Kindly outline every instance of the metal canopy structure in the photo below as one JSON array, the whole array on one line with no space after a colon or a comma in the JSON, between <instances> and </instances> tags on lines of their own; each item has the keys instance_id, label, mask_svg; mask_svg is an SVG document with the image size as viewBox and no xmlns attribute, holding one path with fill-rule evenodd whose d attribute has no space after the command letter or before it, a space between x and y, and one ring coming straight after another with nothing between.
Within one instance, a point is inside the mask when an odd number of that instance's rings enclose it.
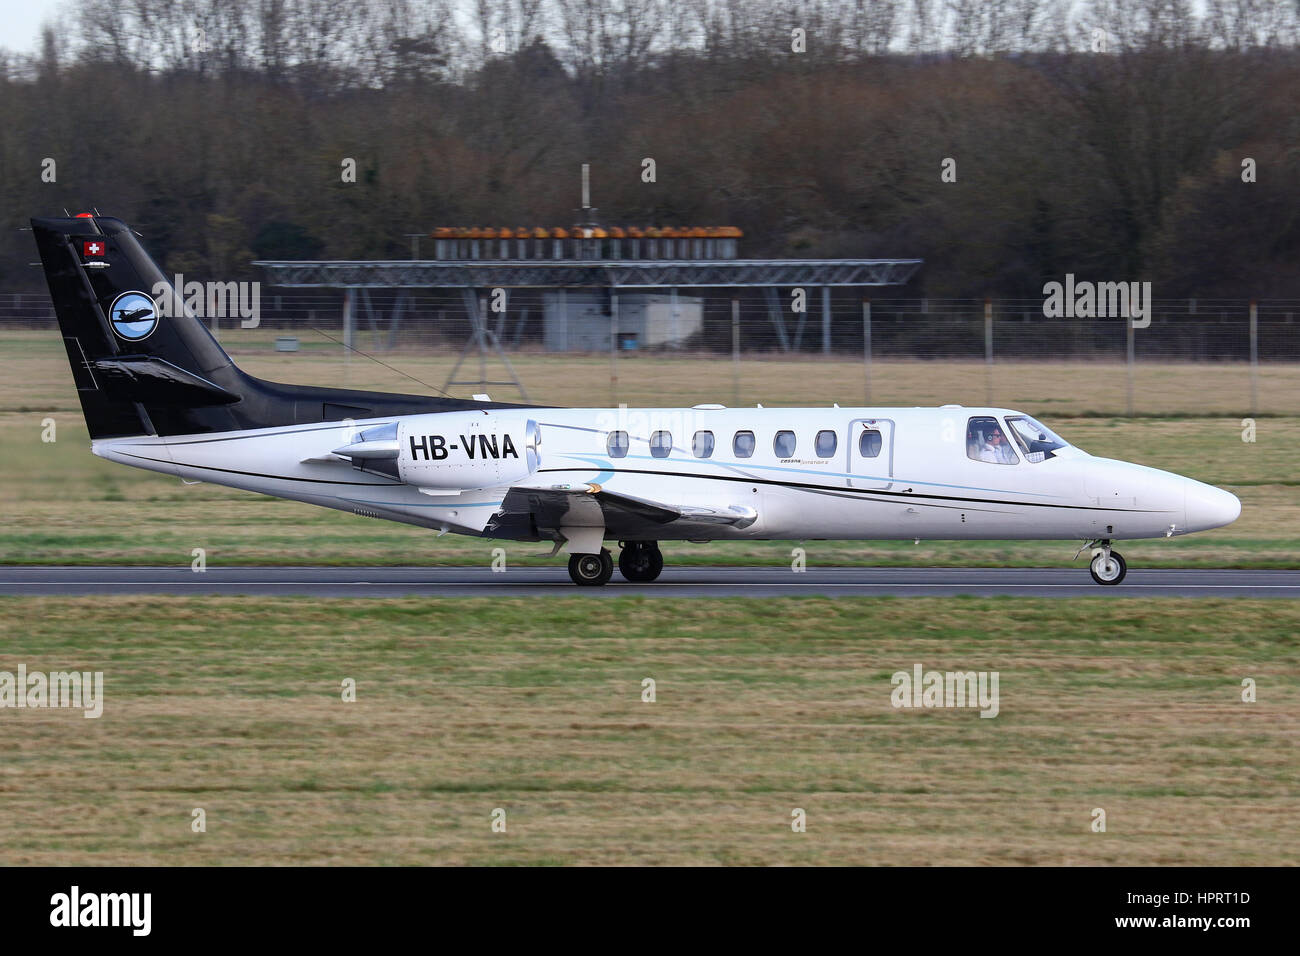
<instances>
[{"instance_id":1,"label":"metal canopy structure","mask_svg":"<svg viewBox=\"0 0 1300 956\"><path fill-rule=\"evenodd\" d=\"M525 389L500 345L500 331L490 328L480 293L497 288L559 289L604 289L612 293L612 330L617 328L617 293L629 289L667 289L675 300L679 288L747 288L763 290L770 319L783 349L799 348L808 314L801 312L791 336L775 296L778 288L821 287L822 352L831 353L831 288L865 288L905 284L924 263L919 259L563 259L537 259L326 261L254 261L266 271L268 284L283 287L342 289L344 293L344 348L351 350L358 296L374 329L375 320L368 289L461 289L472 332L443 388L459 385L513 385L526 397ZM479 379L467 381L455 378L465 361L474 350L478 353ZM485 364L491 353L508 369L509 381L489 381ZM406 293L401 293L390 322L390 343L394 340ZM611 363L617 358L617 336L611 331Z\"/></svg>"},{"instance_id":2,"label":"metal canopy structure","mask_svg":"<svg viewBox=\"0 0 1300 956\"><path fill-rule=\"evenodd\" d=\"M252 264L265 268L269 285L292 287L371 288L593 288L626 289L747 287L864 287L902 285L923 265L921 259L751 260L538 260L439 261L435 260L348 261L257 261Z\"/></svg>"}]
</instances>

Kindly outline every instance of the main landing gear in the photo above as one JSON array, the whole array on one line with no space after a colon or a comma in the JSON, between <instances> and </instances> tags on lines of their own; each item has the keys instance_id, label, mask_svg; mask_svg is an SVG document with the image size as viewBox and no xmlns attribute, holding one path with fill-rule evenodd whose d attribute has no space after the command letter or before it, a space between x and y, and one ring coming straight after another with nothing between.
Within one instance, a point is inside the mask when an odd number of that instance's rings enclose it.
<instances>
[{"instance_id":1,"label":"main landing gear","mask_svg":"<svg viewBox=\"0 0 1300 956\"><path fill-rule=\"evenodd\" d=\"M587 553L570 555L568 568L570 576L574 583L581 586L602 586L611 579L613 571L613 563L609 550L602 548L599 554Z\"/></svg>"},{"instance_id":2,"label":"main landing gear","mask_svg":"<svg viewBox=\"0 0 1300 956\"><path fill-rule=\"evenodd\" d=\"M1127 571L1127 565L1125 559L1117 552L1111 550L1109 539L1093 542L1099 549L1090 562L1090 572L1093 579L1098 585L1117 585L1123 581Z\"/></svg>"},{"instance_id":3,"label":"main landing gear","mask_svg":"<svg viewBox=\"0 0 1300 956\"><path fill-rule=\"evenodd\" d=\"M648 583L657 579L663 570L664 560L661 552L656 542L620 542L621 550L618 563L620 572L627 581L635 583Z\"/></svg>"},{"instance_id":4,"label":"main landing gear","mask_svg":"<svg viewBox=\"0 0 1300 956\"><path fill-rule=\"evenodd\" d=\"M658 579L665 563L657 542L620 542L621 549L618 561L619 570L627 581L635 583L648 583ZM612 576L614 563L609 550L602 548L599 554L589 553L570 555L568 568L570 576L574 583L583 586L601 586L609 582Z\"/></svg>"}]
</instances>

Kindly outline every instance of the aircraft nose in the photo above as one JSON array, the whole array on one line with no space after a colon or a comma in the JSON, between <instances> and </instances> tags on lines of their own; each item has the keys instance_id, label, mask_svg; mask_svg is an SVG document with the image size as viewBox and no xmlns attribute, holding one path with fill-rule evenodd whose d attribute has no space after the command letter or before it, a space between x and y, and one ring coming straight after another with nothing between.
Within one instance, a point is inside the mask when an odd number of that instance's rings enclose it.
<instances>
[{"instance_id":1,"label":"aircraft nose","mask_svg":"<svg viewBox=\"0 0 1300 956\"><path fill-rule=\"evenodd\" d=\"M1187 530L1191 532L1212 529L1232 523L1240 516L1241 504L1236 496L1219 488L1186 478L1185 515Z\"/></svg>"}]
</instances>

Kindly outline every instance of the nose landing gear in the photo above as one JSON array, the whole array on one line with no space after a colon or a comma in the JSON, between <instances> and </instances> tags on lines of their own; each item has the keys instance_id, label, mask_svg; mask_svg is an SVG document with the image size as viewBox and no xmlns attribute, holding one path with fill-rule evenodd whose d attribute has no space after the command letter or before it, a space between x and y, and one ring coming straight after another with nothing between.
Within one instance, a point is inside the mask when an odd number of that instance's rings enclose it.
<instances>
[{"instance_id":1,"label":"nose landing gear","mask_svg":"<svg viewBox=\"0 0 1300 956\"><path fill-rule=\"evenodd\" d=\"M1125 559L1117 552L1111 550L1109 539L1093 542L1098 548L1090 563L1090 572L1093 579L1099 585L1117 585L1123 581L1127 572L1127 565Z\"/></svg>"}]
</instances>

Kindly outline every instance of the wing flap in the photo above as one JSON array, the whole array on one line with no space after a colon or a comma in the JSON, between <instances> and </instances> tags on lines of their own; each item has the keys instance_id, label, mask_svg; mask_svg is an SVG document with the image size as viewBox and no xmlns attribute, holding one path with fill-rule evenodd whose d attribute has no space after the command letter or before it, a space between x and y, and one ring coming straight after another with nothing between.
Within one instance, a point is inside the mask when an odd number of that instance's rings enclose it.
<instances>
[{"instance_id":1,"label":"wing flap","mask_svg":"<svg viewBox=\"0 0 1300 956\"><path fill-rule=\"evenodd\" d=\"M732 504L720 506L675 505L608 490L597 484L580 484L543 487L514 487L504 498L502 512L529 514L539 529L557 530L563 526L592 526L602 524L612 533L652 533L655 528L672 524L675 528L685 525L712 528L727 526L743 530L757 521L758 513L753 507Z\"/></svg>"}]
</instances>

